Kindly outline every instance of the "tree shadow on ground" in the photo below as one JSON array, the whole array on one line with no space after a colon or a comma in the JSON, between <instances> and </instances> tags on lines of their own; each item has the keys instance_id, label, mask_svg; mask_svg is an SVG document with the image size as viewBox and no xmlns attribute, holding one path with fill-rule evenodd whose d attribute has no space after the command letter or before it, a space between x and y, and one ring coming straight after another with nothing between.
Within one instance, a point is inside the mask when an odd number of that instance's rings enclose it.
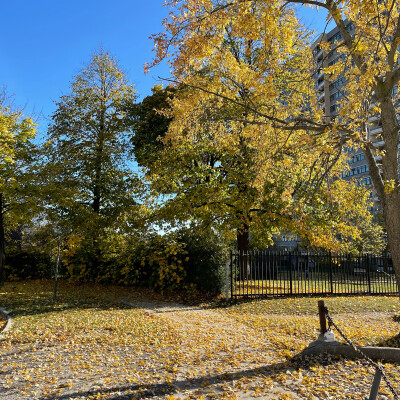
<instances>
[{"instance_id":1,"label":"tree shadow on ground","mask_svg":"<svg viewBox=\"0 0 400 400\"><path fill-rule=\"evenodd\" d=\"M59 396L41 398L40 400L59 400L76 399L81 397L110 394L112 400L120 400L131 399L133 395L137 398L149 398L157 396L162 396L175 393L180 390L195 390L199 388L204 388L203 384L206 380L209 386L215 385L224 381L234 381L245 377L249 378L262 375L269 376L275 371L279 369L288 368L287 363L278 363L273 365L241 371L227 373L210 376L209 375L191 379L173 381L170 383L161 383L149 385L132 385L116 387L111 389L93 390L71 393Z\"/></svg>"},{"instance_id":2,"label":"tree shadow on ground","mask_svg":"<svg viewBox=\"0 0 400 400\"><path fill-rule=\"evenodd\" d=\"M300 354L285 362L280 362L251 369L244 370L213 375L207 375L191 379L173 381L169 383L162 382L157 384L145 385L136 384L134 385L116 386L110 389L90 390L71 393L49 397L48 396L40 398L39 400L70 400L83 398L87 398L91 396L100 396L107 395L109 400L130 400L133 398L150 398L158 396L172 395L180 391L194 391L200 389L206 392L208 390L204 386L205 381L209 391L217 389L213 385L221 384L225 381L232 382L245 378L249 379L259 377L264 379L268 377L273 379L283 372L289 370L293 371L299 369L306 370L311 369L317 365L329 365L339 362L341 358L339 357L314 356L302 358Z\"/></svg>"},{"instance_id":3,"label":"tree shadow on ground","mask_svg":"<svg viewBox=\"0 0 400 400\"><path fill-rule=\"evenodd\" d=\"M376 344L375 345L375 346L380 347L387 347L400 348L400 333L398 333L398 334L394 336L379 342Z\"/></svg>"},{"instance_id":4,"label":"tree shadow on ground","mask_svg":"<svg viewBox=\"0 0 400 400\"><path fill-rule=\"evenodd\" d=\"M142 296L138 289L92 284L75 284L64 282L60 282L60 287L56 301L53 301L52 282L34 281L28 283L30 290L26 291L21 287L21 283L9 284L8 290L4 290L3 297L0 296L1 306L9 313L12 318L29 315L35 315L58 312L77 309L95 309L100 310L137 308L124 302L125 297L130 294L135 298ZM147 297L147 292L144 292L144 297ZM32 288L37 288L37 291L33 291Z\"/></svg>"},{"instance_id":5,"label":"tree shadow on ground","mask_svg":"<svg viewBox=\"0 0 400 400\"><path fill-rule=\"evenodd\" d=\"M116 303L99 302L95 300L92 302L81 302L67 301L53 302L50 300L45 300L41 302L37 301L31 301L28 300L24 301L15 302L4 306L11 318L14 318L22 316L26 316L39 315L48 313L61 312L80 309L81 310L94 309L98 310L121 309L126 309L135 308L126 304L115 302Z\"/></svg>"},{"instance_id":6,"label":"tree shadow on ground","mask_svg":"<svg viewBox=\"0 0 400 400\"><path fill-rule=\"evenodd\" d=\"M399 333L389 338L383 340L371 346L382 347L387 347L400 348L400 332ZM394 315L389 318L391 319L395 322L399 323L400 321L400 315ZM400 331L400 326L399 325L399 329Z\"/></svg>"}]
</instances>

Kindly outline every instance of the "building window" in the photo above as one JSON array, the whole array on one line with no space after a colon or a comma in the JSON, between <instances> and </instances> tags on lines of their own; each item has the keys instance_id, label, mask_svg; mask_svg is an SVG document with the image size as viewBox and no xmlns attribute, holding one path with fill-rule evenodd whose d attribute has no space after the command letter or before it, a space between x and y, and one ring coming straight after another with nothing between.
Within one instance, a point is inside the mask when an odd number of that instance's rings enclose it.
<instances>
[{"instance_id":1,"label":"building window","mask_svg":"<svg viewBox=\"0 0 400 400\"><path fill-rule=\"evenodd\" d=\"M329 85L329 89L332 90L336 88L338 89L345 85L347 82L345 78L343 77L341 77Z\"/></svg>"},{"instance_id":2,"label":"building window","mask_svg":"<svg viewBox=\"0 0 400 400\"><path fill-rule=\"evenodd\" d=\"M330 112L332 113L336 113L339 109L339 105L337 104L333 105L330 107Z\"/></svg>"},{"instance_id":3,"label":"building window","mask_svg":"<svg viewBox=\"0 0 400 400\"><path fill-rule=\"evenodd\" d=\"M354 155L349 162L351 163L355 163L361 161L365 159L365 157L364 153L360 153L355 155Z\"/></svg>"},{"instance_id":4,"label":"building window","mask_svg":"<svg viewBox=\"0 0 400 400\"><path fill-rule=\"evenodd\" d=\"M336 42L334 41L338 41L342 40L342 36L340 32L337 32L337 33L330 38L329 37L329 42L332 43Z\"/></svg>"},{"instance_id":5,"label":"building window","mask_svg":"<svg viewBox=\"0 0 400 400\"><path fill-rule=\"evenodd\" d=\"M338 91L334 93L330 96L330 101L335 101L333 100L339 99L343 97L343 93L342 91Z\"/></svg>"},{"instance_id":6,"label":"building window","mask_svg":"<svg viewBox=\"0 0 400 400\"><path fill-rule=\"evenodd\" d=\"M344 54L343 54L339 55L339 56L328 63L328 67L329 66L335 65L338 62L342 60L345 60L347 56ZM333 56L333 53L332 54Z\"/></svg>"},{"instance_id":7,"label":"building window","mask_svg":"<svg viewBox=\"0 0 400 400\"><path fill-rule=\"evenodd\" d=\"M318 53L319 53L321 49L319 45L315 47L313 51L313 56L316 57Z\"/></svg>"}]
</instances>

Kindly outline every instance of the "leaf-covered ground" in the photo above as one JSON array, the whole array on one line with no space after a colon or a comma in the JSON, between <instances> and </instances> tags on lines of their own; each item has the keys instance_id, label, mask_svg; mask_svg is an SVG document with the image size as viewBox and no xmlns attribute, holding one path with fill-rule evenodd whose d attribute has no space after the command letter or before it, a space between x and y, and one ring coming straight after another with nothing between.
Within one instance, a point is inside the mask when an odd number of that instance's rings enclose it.
<instances>
[{"instance_id":1,"label":"leaf-covered ground","mask_svg":"<svg viewBox=\"0 0 400 400\"><path fill-rule=\"evenodd\" d=\"M7 309L13 317L13 328L3 334L0 344L0 399L14 400L35 399L119 399L159 398L168 399L249 399L253 398L276 399L363 399L368 396L373 377L373 370L361 361L323 356L303 359L296 357L318 334L317 298L275 299L249 302L222 308L206 304L201 307L166 303L151 293L125 288L83 285L78 287L61 281L59 299L55 304L51 299L52 291L51 282L37 282L9 283L0 290L0 307ZM391 318L400 311L400 304L397 298L375 297L337 297L324 299L332 316L350 338L359 344L399 346L399 324ZM386 364L386 371L395 387L400 390L400 365ZM378 399L394 398L382 383Z\"/></svg>"}]
</instances>

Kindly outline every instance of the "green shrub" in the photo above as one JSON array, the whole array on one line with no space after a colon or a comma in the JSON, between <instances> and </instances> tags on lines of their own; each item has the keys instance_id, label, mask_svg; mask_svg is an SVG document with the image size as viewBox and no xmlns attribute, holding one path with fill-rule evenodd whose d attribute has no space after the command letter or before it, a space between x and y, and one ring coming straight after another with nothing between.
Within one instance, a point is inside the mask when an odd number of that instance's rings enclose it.
<instances>
[{"instance_id":1,"label":"green shrub","mask_svg":"<svg viewBox=\"0 0 400 400\"><path fill-rule=\"evenodd\" d=\"M225 270L225 265L228 255L228 248L225 240L219 235L210 229L199 233L188 229L180 232L180 239L185 246L186 255L183 261L183 267L186 273L186 280L188 284L194 284L199 291L214 293L221 293L224 284Z\"/></svg>"},{"instance_id":2,"label":"green shrub","mask_svg":"<svg viewBox=\"0 0 400 400\"><path fill-rule=\"evenodd\" d=\"M62 259L70 278L80 281L92 281L146 287L162 291L167 290L189 290L196 289L203 292L212 293L220 293L223 287L225 271L224 267L227 256L227 247L225 241L211 229L200 232L185 228L165 235L153 233L137 237L132 237L121 235L98 237L95 242L79 235L71 235L68 239L62 254Z\"/></svg>"},{"instance_id":3,"label":"green shrub","mask_svg":"<svg viewBox=\"0 0 400 400\"><path fill-rule=\"evenodd\" d=\"M164 235L154 234L141 239L128 245L119 259L120 268L115 270L114 281L124 284L149 287L160 290L186 290L195 288L200 291L210 293L220 293L223 287L225 271L224 266L228 252L225 241L218 235L211 230L199 233L186 229Z\"/></svg>"},{"instance_id":4,"label":"green shrub","mask_svg":"<svg viewBox=\"0 0 400 400\"><path fill-rule=\"evenodd\" d=\"M120 268L116 270L115 278L118 276L119 283L130 285L149 287L160 290L165 290L186 289L185 271L182 267L182 259L185 253L183 246L177 239L176 234L166 236L155 234L140 238L135 241L131 240L127 245L124 252L119 256L118 263Z\"/></svg>"},{"instance_id":5,"label":"green shrub","mask_svg":"<svg viewBox=\"0 0 400 400\"><path fill-rule=\"evenodd\" d=\"M47 254L33 251L19 250L13 249L7 254L4 271L5 271L5 279L9 281L13 280L36 279L52 278L53 269L53 265L50 258Z\"/></svg>"}]
</instances>

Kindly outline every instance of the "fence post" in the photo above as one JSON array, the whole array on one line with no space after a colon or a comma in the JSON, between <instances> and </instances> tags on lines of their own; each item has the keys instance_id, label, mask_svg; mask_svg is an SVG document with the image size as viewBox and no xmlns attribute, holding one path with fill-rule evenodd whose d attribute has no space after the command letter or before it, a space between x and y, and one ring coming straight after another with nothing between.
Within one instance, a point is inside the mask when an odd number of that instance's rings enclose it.
<instances>
[{"instance_id":1,"label":"fence post","mask_svg":"<svg viewBox=\"0 0 400 400\"><path fill-rule=\"evenodd\" d=\"M329 270L330 288L331 294L335 293L334 292L333 287L333 279L332 262L332 254L330 250L329 253Z\"/></svg>"},{"instance_id":2,"label":"fence post","mask_svg":"<svg viewBox=\"0 0 400 400\"><path fill-rule=\"evenodd\" d=\"M366 267L367 273L368 285L368 289L370 295L371 293L371 284L370 271L369 254L366 254Z\"/></svg>"},{"instance_id":3,"label":"fence post","mask_svg":"<svg viewBox=\"0 0 400 400\"><path fill-rule=\"evenodd\" d=\"M319 300L318 303L319 316L320 324L320 331L322 335L326 333L327 331L326 322L326 318L324 302L323 300Z\"/></svg>"},{"instance_id":4,"label":"fence post","mask_svg":"<svg viewBox=\"0 0 400 400\"><path fill-rule=\"evenodd\" d=\"M292 266L291 253L289 250L289 271L290 287L290 292L291 296L293 293L293 289L292 284L293 284L292 275Z\"/></svg>"}]
</instances>

